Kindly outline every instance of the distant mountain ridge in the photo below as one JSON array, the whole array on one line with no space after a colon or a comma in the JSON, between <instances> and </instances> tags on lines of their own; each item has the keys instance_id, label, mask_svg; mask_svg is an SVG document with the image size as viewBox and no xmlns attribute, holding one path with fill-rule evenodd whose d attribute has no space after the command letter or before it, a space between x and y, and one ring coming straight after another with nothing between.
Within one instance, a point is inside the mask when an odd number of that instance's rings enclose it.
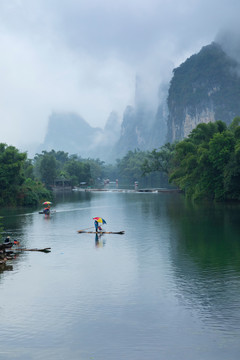
<instances>
[{"instance_id":1,"label":"distant mountain ridge","mask_svg":"<svg viewBox=\"0 0 240 360\"><path fill-rule=\"evenodd\" d=\"M48 151L53 150L60 150L74 154L80 153L84 156L87 155L87 150L92 142L97 138L98 134L103 131L99 128L92 128L83 118L76 114L72 113L53 113L49 118L47 130L43 145L41 143L41 148Z\"/></svg>"},{"instance_id":2,"label":"distant mountain ridge","mask_svg":"<svg viewBox=\"0 0 240 360\"><path fill-rule=\"evenodd\" d=\"M91 127L83 118L76 114L70 113L55 113L50 116L46 135L43 143L39 149L44 150L62 150L71 154L75 153L84 158L99 158L107 162L114 162L116 158L121 158L131 149L150 150L158 148L168 141L171 142L183 139L200 123L221 120L229 124L235 116L240 116L240 91L239 62L229 57L217 43L213 43L202 48L198 54L193 55L174 70L170 84L162 85L161 93L159 89L158 104L153 105L143 99L146 92L141 91L142 82L136 81L136 89L135 104L126 106L122 119L113 111L109 116L104 129Z\"/></svg>"},{"instance_id":3,"label":"distant mountain ridge","mask_svg":"<svg viewBox=\"0 0 240 360\"><path fill-rule=\"evenodd\" d=\"M120 131L120 122L116 113L112 112L108 119L104 129L91 127L82 117L74 113L53 113L49 118L47 132L43 143L39 146L38 151L39 153L43 150L50 151L53 149L57 151L60 150L67 152L70 154L76 154L84 158L92 157L93 158L106 158L109 153L109 146L111 149L119 137Z\"/></svg>"}]
</instances>

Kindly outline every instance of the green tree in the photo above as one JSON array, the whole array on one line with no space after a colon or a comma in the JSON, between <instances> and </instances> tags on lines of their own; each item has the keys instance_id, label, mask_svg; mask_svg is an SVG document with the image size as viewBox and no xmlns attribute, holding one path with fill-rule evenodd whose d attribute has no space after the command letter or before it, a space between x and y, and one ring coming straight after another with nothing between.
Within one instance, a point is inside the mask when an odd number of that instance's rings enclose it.
<instances>
[{"instance_id":1,"label":"green tree","mask_svg":"<svg viewBox=\"0 0 240 360\"><path fill-rule=\"evenodd\" d=\"M34 167L31 159L26 159L24 163L23 169L24 175L25 178L29 178L33 180L34 178Z\"/></svg>"},{"instance_id":2,"label":"green tree","mask_svg":"<svg viewBox=\"0 0 240 360\"><path fill-rule=\"evenodd\" d=\"M214 189L215 199L220 200L224 199L226 194L225 183L224 179L225 177L226 169L231 157L234 150L235 143L233 134L229 131L225 131L222 133L216 133L210 141L209 144L209 158L211 162L212 166L214 170L212 180L214 184Z\"/></svg>"},{"instance_id":3,"label":"green tree","mask_svg":"<svg viewBox=\"0 0 240 360\"><path fill-rule=\"evenodd\" d=\"M84 182L89 183L91 179L90 165L81 161L73 159L69 160L71 161L66 162L64 169L72 180L72 184L78 186L76 185L80 185L81 182Z\"/></svg>"},{"instance_id":4,"label":"green tree","mask_svg":"<svg viewBox=\"0 0 240 360\"><path fill-rule=\"evenodd\" d=\"M157 187L166 186L167 182L167 178L163 174L156 171L154 172L148 172L147 169L146 160L149 159L149 152L146 152L135 149L134 151L130 151L121 159L117 159L117 177L122 183L127 185L132 184L136 181L138 181L140 187L146 186L153 187L153 186Z\"/></svg>"},{"instance_id":5,"label":"green tree","mask_svg":"<svg viewBox=\"0 0 240 360\"><path fill-rule=\"evenodd\" d=\"M89 165L90 173L88 178L88 182L91 183L97 183L102 180L105 176L105 169L104 162L99 159L87 159L83 160L84 163Z\"/></svg>"},{"instance_id":6,"label":"green tree","mask_svg":"<svg viewBox=\"0 0 240 360\"><path fill-rule=\"evenodd\" d=\"M229 130L233 132L235 132L236 129L239 128L240 122L240 116L236 117L235 117L232 122L229 126Z\"/></svg>"},{"instance_id":7,"label":"green tree","mask_svg":"<svg viewBox=\"0 0 240 360\"><path fill-rule=\"evenodd\" d=\"M147 174L157 171L158 172L162 172L168 175L171 167L171 162L173 158L175 148L176 144L175 143L171 144L169 143L164 144L159 150L155 149L151 152L148 152L146 157L143 162L142 169L144 175Z\"/></svg>"},{"instance_id":8,"label":"green tree","mask_svg":"<svg viewBox=\"0 0 240 360\"><path fill-rule=\"evenodd\" d=\"M18 190L19 192L19 187L23 184L24 180L24 174L23 169L25 161L27 157L26 153L20 153L16 148L12 146L8 146L2 143L0 145L0 204L7 204L5 203L15 204L17 200L16 201Z\"/></svg>"},{"instance_id":9,"label":"green tree","mask_svg":"<svg viewBox=\"0 0 240 360\"><path fill-rule=\"evenodd\" d=\"M170 182L172 182L185 192L186 195L194 199L205 198L217 200L238 199L240 196L240 187L239 183L240 177L240 134L239 123L240 119L235 118L233 122L228 129L224 122L218 120L214 123L200 124L192 131L188 138L178 143L175 148L175 152L170 173Z\"/></svg>"},{"instance_id":10,"label":"green tree","mask_svg":"<svg viewBox=\"0 0 240 360\"><path fill-rule=\"evenodd\" d=\"M39 181L36 181L28 177L22 185L18 194L18 205L25 206L37 206L42 203L45 199L52 200L53 196L51 191L47 190L43 183Z\"/></svg>"},{"instance_id":11,"label":"green tree","mask_svg":"<svg viewBox=\"0 0 240 360\"><path fill-rule=\"evenodd\" d=\"M57 163L56 159L53 154L44 154L44 156L42 157L39 169L40 173L41 179L46 185L48 187L54 184L54 180L56 179L57 175Z\"/></svg>"},{"instance_id":12,"label":"green tree","mask_svg":"<svg viewBox=\"0 0 240 360\"><path fill-rule=\"evenodd\" d=\"M2 233L4 229L2 222L2 218L0 215L0 241L2 241L2 237L3 237Z\"/></svg>"}]
</instances>

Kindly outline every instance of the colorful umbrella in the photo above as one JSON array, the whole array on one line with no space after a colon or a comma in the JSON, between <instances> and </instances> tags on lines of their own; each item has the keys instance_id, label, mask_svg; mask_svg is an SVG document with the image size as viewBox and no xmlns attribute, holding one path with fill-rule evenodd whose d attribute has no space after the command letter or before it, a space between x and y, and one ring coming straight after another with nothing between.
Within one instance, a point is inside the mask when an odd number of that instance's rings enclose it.
<instances>
[{"instance_id":1,"label":"colorful umbrella","mask_svg":"<svg viewBox=\"0 0 240 360\"><path fill-rule=\"evenodd\" d=\"M53 204L49 201L46 201L42 204L44 205L48 205Z\"/></svg>"},{"instance_id":2,"label":"colorful umbrella","mask_svg":"<svg viewBox=\"0 0 240 360\"><path fill-rule=\"evenodd\" d=\"M103 224L106 224L106 222L103 218L97 217L93 218L94 221L95 219L98 223L99 222Z\"/></svg>"}]
</instances>

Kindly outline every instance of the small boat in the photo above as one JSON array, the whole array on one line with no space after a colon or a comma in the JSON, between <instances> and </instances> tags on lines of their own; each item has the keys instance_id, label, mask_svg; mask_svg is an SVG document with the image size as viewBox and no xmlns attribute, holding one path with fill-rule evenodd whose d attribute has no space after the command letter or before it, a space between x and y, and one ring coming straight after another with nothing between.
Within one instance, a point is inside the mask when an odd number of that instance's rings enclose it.
<instances>
[{"instance_id":1,"label":"small boat","mask_svg":"<svg viewBox=\"0 0 240 360\"><path fill-rule=\"evenodd\" d=\"M92 231L78 230L78 233L89 233L102 235L103 234L119 234L123 235L125 232L126 231L111 232L112 231L106 232L108 231L103 231L95 232L97 231Z\"/></svg>"}]
</instances>

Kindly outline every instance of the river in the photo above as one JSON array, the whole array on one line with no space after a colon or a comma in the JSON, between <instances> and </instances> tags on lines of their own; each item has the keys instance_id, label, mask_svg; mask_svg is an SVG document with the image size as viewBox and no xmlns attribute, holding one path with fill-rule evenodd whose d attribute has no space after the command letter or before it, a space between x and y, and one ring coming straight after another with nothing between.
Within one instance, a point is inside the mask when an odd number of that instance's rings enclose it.
<instances>
[{"instance_id":1,"label":"river","mask_svg":"<svg viewBox=\"0 0 240 360\"><path fill-rule=\"evenodd\" d=\"M31 209L1 210L4 234L20 241L20 246L26 248L40 248L51 247L51 253L23 252L7 263L7 267L0 272L0 360L7 360L166 360L214 360L239 359L240 347L240 204L196 204L186 200L181 193L74 192L69 194L61 194L56 197L53 208L57 211L48 218ZM124 235L107 234L97 239L94 234L79 234L76 230L85 229L93 230L93 219L97 215L107 220L106 231L125 231Z\"/></svg>"}]
</instances>

